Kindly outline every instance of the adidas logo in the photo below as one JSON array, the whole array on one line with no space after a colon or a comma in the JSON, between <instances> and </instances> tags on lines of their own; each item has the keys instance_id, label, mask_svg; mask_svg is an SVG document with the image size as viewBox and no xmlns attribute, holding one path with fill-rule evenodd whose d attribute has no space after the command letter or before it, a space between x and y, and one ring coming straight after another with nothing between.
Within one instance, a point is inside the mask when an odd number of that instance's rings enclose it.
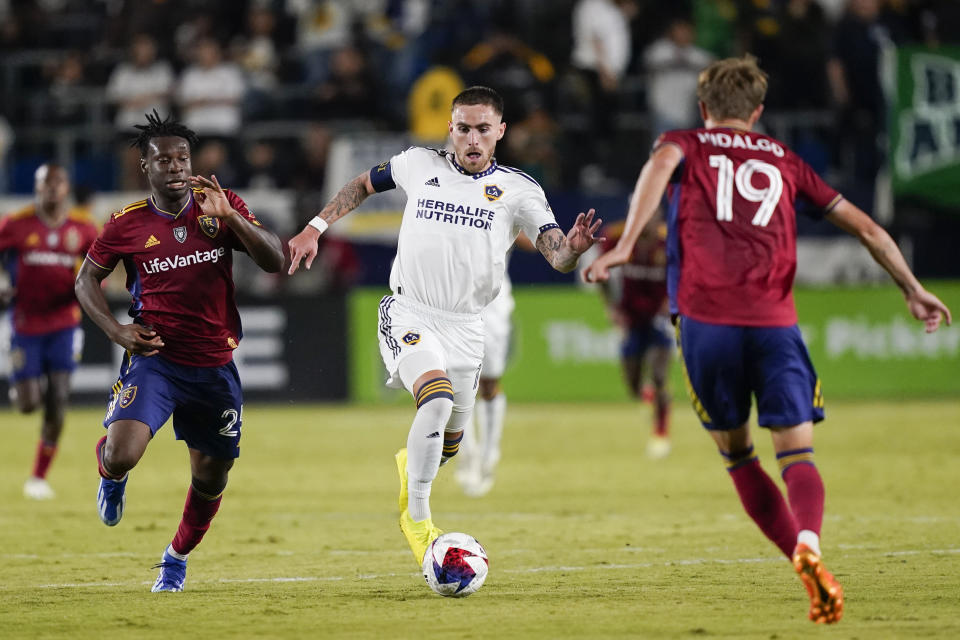
<instances>
[{"instance_id":1,"label":"adidas logo","mask_svg":"<svg viewBox=\"0 0 960 640\"><path fill-rule=\"evenodd\" d=\"M159 240L153 235L152 234L144 244L144 248L149 248L160 244Z\"/></svg>"},{"instance_id":2,"label":"adidas logo","mask_svg":"<svg viewBox=\"0 0 960 640\"><path fill-rule=\"evenodd\" d=\"M425 437L428 439L439 438L441 434L437 431L430 434Z\"/></svg>"},{"instance_id":3,"label":"adidas logo","mask_svg":"<svg viewBox=\"0 0 960 640\"><path fill-rule=\"evenodd\" d=\"M433 178L425 182L426 187L427 186L433 186L440 187L439 182L437 177L433 177Z\"/></svg>"}]
</instances>

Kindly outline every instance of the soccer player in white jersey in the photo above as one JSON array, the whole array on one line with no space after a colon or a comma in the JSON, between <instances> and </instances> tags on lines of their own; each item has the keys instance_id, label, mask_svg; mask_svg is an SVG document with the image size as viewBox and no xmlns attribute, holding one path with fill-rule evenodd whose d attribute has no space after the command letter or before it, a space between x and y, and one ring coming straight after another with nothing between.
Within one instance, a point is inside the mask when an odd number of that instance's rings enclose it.
<instances>
[{"instance_id":1,"label":"soccer player in white jersey","mask_svg":"<svg viewBox=\"0 0 960 640\"><path fill-rule=\"evenodd\" d=\"M579 214L571 230L565 235L557 224L541 187L523 172L497 164L493 153L505 130L502 97L489 87L470 87L453 99L449 131L454 152L413 146L350 181L289 243L292 275L303 260L309 269L316 256L319 235L331 224L357 207L367 196L400 186L408 195L390 279L391 292L379 304L379 347L389 375L387 386L404 387L413 395L417 409L405 447L395 455L400 476L400 525L419 565L429 544L442 533L432 522L429 500L432 483L442 462L455 455L471 412L481 371L484 329L479 313L497 296L503 280L507 252L521 229L556 270L568 273L575 268L580 255L601 239L594 235L601 224L593 209Z\"/></svg>"}]
</instances>

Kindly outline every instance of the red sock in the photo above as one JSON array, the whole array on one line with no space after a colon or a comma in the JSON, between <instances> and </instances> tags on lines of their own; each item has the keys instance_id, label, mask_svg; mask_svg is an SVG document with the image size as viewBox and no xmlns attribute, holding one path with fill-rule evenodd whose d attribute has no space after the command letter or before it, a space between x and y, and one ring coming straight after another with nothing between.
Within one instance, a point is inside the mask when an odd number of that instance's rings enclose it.
<instances>
[{"instance_id":1,"label":"red sock","mask_svg":"<svg viewBox=\"0 0 960 640\"><path fill-rule=\"evenodd\" d=\"M45 478L49 467L55 455L57 448L57 444L41 440L38 445L33 471L33 476L41 479Z\"/></svg>"},{"instance_id":2,"label":"red sock","mask_svg":"<svg viewBox=\"0 0 960 640\"><path fill-rule=\"evenodd\" d=\"M790 465L781 473L787 488L787 494L791 509L801 530L810 530L820 535L824 508L825 490L820 474L814 464L804 462Z\"/></svg>"},{"instance_id":3,"label":"red sock","mask_svg":"<svg viewBox=\"0 0 960 640\"><path fill-rule=\"evenodd\" d=\"M191 486L185 504L182 518L172 544L173 550L179 554L186 555L198 545L209 528L212 520L219 508L223 495L209 496L198 491Z\"/></svg>"},{"instance_id":4,"label":"red sock","mask_svg":"<svg viewBox=\"0 0 960 640\"><path fill-rule=\"evenodd\" d=\"M733 459L734 466L728 469L742 503L746 511L764 533L789 559L792 555L797 541L798 526L781 492L770 477L762 468L757 457L752 457L740 463Z\"/></svg>"},{"instance_id":5,"label":"red sock","mask_svg":"<svg viewBox=\"0 0 960 640\"><path fill-rule=\"evenodd\" d=\"M669 401L661 399L658 393L655 403L655 435L663 437L666 437L668 433L668 424L670 408Z\"/></svg>"},{"instance_id":6,"label":"red sock","mask_svg":"<svg viewBox=\"0 0 960 640\"><path fill-rule=\"evenodd\" d=\"M102 453L102 449L105 445L107 438L105 434L96 444L95 450L98 466L98 471L101 477L110 480L120 480L123 476L119 476L112 474L106 470L103 464Z\"/></svg>"}]
</instances>

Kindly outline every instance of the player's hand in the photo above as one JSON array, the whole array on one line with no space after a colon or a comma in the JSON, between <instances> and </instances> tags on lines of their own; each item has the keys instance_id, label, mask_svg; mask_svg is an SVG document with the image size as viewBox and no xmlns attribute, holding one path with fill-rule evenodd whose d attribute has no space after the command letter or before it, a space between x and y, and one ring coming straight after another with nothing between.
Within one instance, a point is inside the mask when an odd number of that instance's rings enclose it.
<instances>
[{"instance_id":1,"label":"player's hand","mask_svg":"<svg viewBox=\"0 0 960 640\"><path fill-rule=\"evenodd\" d=\"M291 263L287 273L291 275L295 273L299 267L301 260L305 260L305 268L309 270L318 252L318 239L320 234L314 227L308 226L288 241L288 245L290 252Z\"/></svg>"},{"instance_id":2,"label":"player's hand","mask_svg":"<svg viewBox=\"0 0 960 640\"><path fill-rule=\"evenodd\" d=\"M583 272L584 280L589 283L604 282L610 278L609 269L623 264L627 262L627 258L620 255L616 248L603 254L593 261Z\"/></svg>"},{"instance_id":3,"label":"player's hand","mask_svg":"<svg viewBox=\"0 0 960 640\"><path fill-rule=\"evenodd\" d=\"M949 327L953 321L949 308L933 294L922 288L906 296L906 302L909 310L915 318L924 322L926 333L932 333L938 329L943 319Z\"/></svg>"},{"instance_id":4,"label":"player's hand","mask_svg":"<svg viewBox=\"0 0 960 640\"><path fill-rule=\"evenodd\" d=\"M599 217L594 221L595 210L591 208L586 214L581 212L578 216L573 226L566 236L567 244L573 252L579 255L586 251L597 242L603 242L606 238L594 236L603 222Z\"/></svg>"},{"instance_id":5,"label":"player's hand","mask_svg":"<svg viewBox=\"0 0 960 640\"><path fill-rule=\"evenodd\" d=\"M16 294L16 289L11 287L5 288L0 288L0 309L8 307Z\"/></svg>"},{"instance_id":6,"label":"player's hand","mask_svg":"<svg viewBox=\"0 0 960 640\"><path fill-rule=\"evenodd\" d=\"M115 335L111 336L112 340L131 353L144 356L151 356L156 354L164 345L162 338L152 329L134 323L119 326Z\"/></svg>"},{"instance_id":7,"label":"player's hand","mask_svg":"<svg viewBox=\"0 0 960 640\"><path fill-rule=\"evenodd\" d=\"M189 177L190 184L203 190L195 196L204 215L219 218L225 218L237 213L233 208L215 175L211 175L211 180L199 175Z\"/></svg>"}]
</instances>

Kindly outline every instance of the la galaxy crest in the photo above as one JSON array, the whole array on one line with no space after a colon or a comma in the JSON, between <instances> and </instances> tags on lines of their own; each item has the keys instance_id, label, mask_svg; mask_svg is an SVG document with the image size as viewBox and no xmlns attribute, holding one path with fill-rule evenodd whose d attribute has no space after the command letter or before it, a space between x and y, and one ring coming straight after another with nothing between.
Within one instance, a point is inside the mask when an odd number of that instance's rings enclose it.
<instances>
[{"instance_id":1,"label":"la galaxy crest","mask_svg":"<svg viewBox=\"0 0 960 640\"><path fill-rule=\"evenodd\" d=\"M184 243L187 237L187 230L186 226L182 226L173 228L173 234L176 240L181 243Z\"/></svg>"},{"instance_id":2,"label":"la galaxy crest","mask_svg":"<svg viewBox=\"0 0 960 640\"><path fill-rule=\"evenodd\" d=\"M495 185L485 185L484 190L484 195L488 201L492 202L500 199L504 192L501 188L494 184Z\"/></svg>"},{"instance_id":3,"label":"la galaxy crest","mask_svg":"<svg viewBox=\"0 0 960 640\"><path fill-rule=\"evenodd\" d=\"M415 331L408 331L402 338L402 340L406 345L411 346L415 345L419 343L421 339L420 333Z\"/></svg>"},{"instance_id":4,"label":"la galaxy crest","mask_svg":"<svg viewBox=\"0 0 960 640\"><path fill-rule=\"evenodd\" d=\"M220 227L219 219L205 215L201 215L197 219L202 232L209 237L212 238L216 237Z\"/></svg>"}]
</instances>

